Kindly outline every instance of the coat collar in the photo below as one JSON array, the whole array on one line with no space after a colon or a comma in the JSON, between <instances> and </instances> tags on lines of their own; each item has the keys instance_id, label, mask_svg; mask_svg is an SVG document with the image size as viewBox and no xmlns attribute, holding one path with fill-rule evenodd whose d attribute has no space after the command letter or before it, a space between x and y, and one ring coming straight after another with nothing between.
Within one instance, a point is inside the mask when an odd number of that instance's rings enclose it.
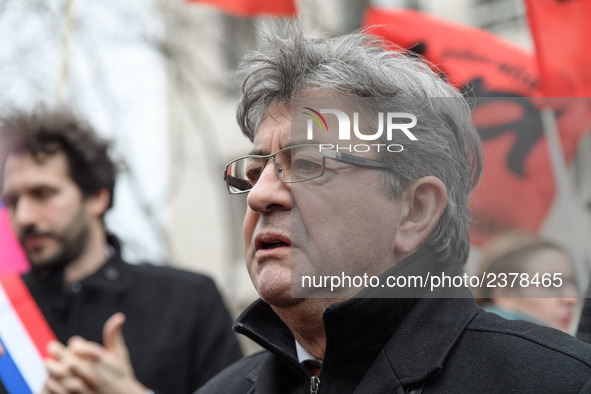
<instances>
[{"instance_id":1,"label":"coat collar","mask_svg":"<svg viewBox=\"0 0 591 394\"><path fill-rule=\"evenodd\" d=\"M97 271L85 278L79 281L79 284L86 288L100 290L105 290L115 292L122 292L130 289L133 285L133 279L128 273L127 266L123 261L121 255L121 248L119 240L113 234L108 234L107 239L109 251L109 258ZM30 274L25 274L34 280L48 285L57 290L65 289L64 284L64 272L63 267L40 267L38 268L33 268ZM75 288L75 283L70 287Z\"/></svg>"},{"instance_id":2,"label":"coat collar","mask_svg":"<svg viewBox=\"0 0 591 394\"><path fill-rule=\"evenodd\" d=\"M388 363L397 378L404 387L413 387L426 379L431 375L441 370L450 351L457 342L471 320L476 316L478 308L472 298L433 298L419 300L402 324L397 328L384 348L384 353ZM471 297L467 289L466 297Z\"/></svg>"},{"instance_id":3,"label":"coat collar","mask_svg":"<svg viewBox=\"0 0 591 394\"><path fill-rule=\"evenodd\" d=\"M375 392L377 382L384 385L383 392L392 392L392 388L413 387L441 368L445 359L467 325L478 311L469 290L462 288L449 293L439 289L431 293L422 288L412 293L387 289L361 291L358 296L326 308L323 316L327 341L325 357L320 378L332 382L339 381L337 375L343 376L350 381L357 383L357 391L363 392L362 387L372 387L370 391ZM301 369L297 361L293 335L268 304L258 299L238 318L234 330L249 337L296 369ZM440 261L425 249L421 249L388 271L384 275L432 275L436 274L459 275L458 267ZM422 296L419 298L409 298L409 296Z\"/></svg>"},{"instance_id":4,"label":"coat collar","mask_svg":"<svg viewBox=\"0 0 591 394\"><path fill-rule=\"evenodd\" d=\"M97 271L80 282L84 286L92 289L103 290L110 292L123 292L131 289L133 285L133 276L129 274L129 268L127 264L123 262L121 254L121 248L119 240L114 235L108 235L107 238L110 256L108 260Z\"/></svg>"}]
</instances>

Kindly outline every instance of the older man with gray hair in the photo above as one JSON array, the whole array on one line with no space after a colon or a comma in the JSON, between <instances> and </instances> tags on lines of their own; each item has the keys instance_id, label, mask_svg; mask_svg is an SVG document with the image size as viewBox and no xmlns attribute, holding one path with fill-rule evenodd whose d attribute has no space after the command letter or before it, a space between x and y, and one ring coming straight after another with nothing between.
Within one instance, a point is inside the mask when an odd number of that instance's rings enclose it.
<instances>
[{"instance_id":1,"label":"older man with gray hair","mask_svg":"<svg viewBox=\"0 0 591 394\"><path fill-rule=\"evenodd\" d=\"M465 287L466 276L459 271L469 255L468 198L481 173L481 145L466 101L423 62L387 46L372 36L361 33L329 39L306 39L297 25L289 25L286 34L267 32L264 49L248 55L242 66L245 76L237 118L243 132L254 144L250 153L229 163L223 174L231 194L248 193L243 230L247 269L260 298L240 316L234 328L265 349L233 365L206 384L198 393L268 393L541 392L591 392L591 347L557 331L524 322L511 322L480 310Z\"/></svg>"}]
</instances>

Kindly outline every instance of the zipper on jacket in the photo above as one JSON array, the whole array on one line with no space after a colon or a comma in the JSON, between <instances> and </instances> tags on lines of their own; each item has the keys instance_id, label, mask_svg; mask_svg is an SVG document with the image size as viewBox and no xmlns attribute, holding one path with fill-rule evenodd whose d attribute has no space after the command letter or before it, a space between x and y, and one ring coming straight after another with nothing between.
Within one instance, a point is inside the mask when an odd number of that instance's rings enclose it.
<instances>
[{"instance_id":1,"label":"zipper on jacket","mask_svg":"<svg viewBox=\"0 0 591 394\"><path fill-rule=\"evenodd\" d=\"M319 377L312 375L309 370L300 363L295 362L288 356L279 348L265 339L263 338L252 330L241 323L235 323L235 330L237 333L241 333L258 343L260 345L268 350L270 348L274 350L274 353L287 362L293 365L297 365L310 379L310 394L318 394L319 392L320 381Z\"/></svg>"},{"instance_id":2,"label":"zipper on jacket","mask_svg":"<svg viewBox=\"0 0 591 394\"><path fill-rule=\"evenodd\" d=\"M310 383L310 394L318 394L319 390L320 383L320 379L316 376L311 376Z\"/></svg>"}]
</instances>

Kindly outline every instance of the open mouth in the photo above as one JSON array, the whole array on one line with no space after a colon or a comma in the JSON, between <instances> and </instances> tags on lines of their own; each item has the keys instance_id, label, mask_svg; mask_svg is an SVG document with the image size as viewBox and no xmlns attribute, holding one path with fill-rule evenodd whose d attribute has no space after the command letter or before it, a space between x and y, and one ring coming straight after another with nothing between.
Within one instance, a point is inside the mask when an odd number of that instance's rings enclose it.
<instances>
[{"instance_id":1,"label":"open mouth","mask_svg":"<svg viewBox=\"0 0 591 394\"><path fill-rule=\"evenodd\" d=\"M272 249L284 246L288 246L290 245L285 242L279 241L275 242L265 243L262 244L262 249Z\"/></svg>"},{"instance_id":2,"label":"open mouth","mask_svg":"<svg viewBox=\"0 0 591 394\"><path fill-rule=\"evenodd\" d=\"M255 242L255 250L267 250L274 249L282 247L287 247L291 246L290 240L285 237L277 235L264 234L256 237Z\"/></svg>"}]
</instances>

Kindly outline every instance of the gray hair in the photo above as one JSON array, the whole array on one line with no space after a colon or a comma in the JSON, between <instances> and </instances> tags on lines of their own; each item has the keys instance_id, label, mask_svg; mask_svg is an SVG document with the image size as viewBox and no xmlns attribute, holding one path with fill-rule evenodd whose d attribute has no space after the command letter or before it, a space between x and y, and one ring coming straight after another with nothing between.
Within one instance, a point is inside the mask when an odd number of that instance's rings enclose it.
<instances>
[{"instance_id":1,"label":"gray hair","mask_svg":"<svg viewBox=\"0 0 591 394\"><path fill-rule=\"evenodd\" d=\"M265 111L273 102L288 104L296 97L312 92L318 92L332 96L372 98L378 108L391 107L414 114L419 121L412 131L419 141L408 141L401 153L380 153L380 160L388 164L392 170L382 171L382 184L387 194L394 199L400 198L403 189L420 178L431 175L440 179L447 187L447 206L425 243L436 251L442 260L463 264L467 259L470 247L468 228L470 217L468 202L471 191L478 181L482 168L482 156L480 140L472 122L470 108L463 96L433 71L430 65L375 37L362 32L329 39L313 39L304 37L298 24L287 25L285 39L278 32L268 31L263 34L265 45L263 49L247 55L240 68L245 77L237 113L237 120L244 134L252 141Z\"/></svg>"}]
</instances>

